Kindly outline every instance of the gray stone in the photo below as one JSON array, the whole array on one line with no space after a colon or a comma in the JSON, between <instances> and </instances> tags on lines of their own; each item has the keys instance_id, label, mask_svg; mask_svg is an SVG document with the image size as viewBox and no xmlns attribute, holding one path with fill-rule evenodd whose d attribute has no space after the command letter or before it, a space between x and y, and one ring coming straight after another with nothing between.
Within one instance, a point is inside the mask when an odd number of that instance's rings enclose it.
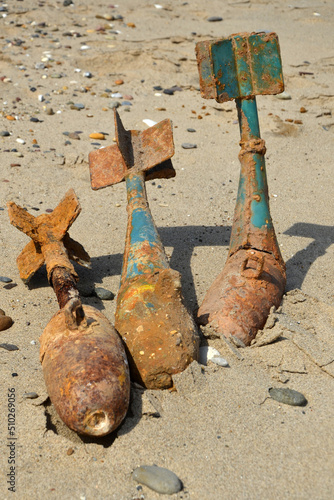
<instances>
[{"instance_id":1,"label":"gray stone","mask_svg":"<svg viewBox=\"0 0 334 500\"><path fill-rule=\"evenodd\" d=\"M134 480L138 482L147 486L153 490L161 494L166 494L170 495L174 494L178 492L182 489L182 483L178 477L171 471L165 468L159 467L154 465L152 466L140 466L134 470L132 476Z\"/></svg>"},{"instance_id":2,"label":"gray stone","mask_svg":"<svg viewBox=\"0 0 334 500\"><path fill-rule=\"evenodd\" d=\"M35 399L39 397L39 395L35 392L27 392L29 393L24 393L22 396L23 398L28 399Z\"/></svg>"},{"instance_id":3,"label":"gray stone","mask_svg":"<svg viewBox=\"0 0 334 500\"><path fill-rule=\"evenodd\" d=\"M223 18L219 16L212 16L208 18L207 21L210 22L219 22L223 20Z\"/></svg>"},{"instance_id":4,"label":"gray stone","mask_svg":"<svg viewBox=\"0 0 334 500\"><path fill-rule=\"evenodd\" d=\"M98 298L99 298L102 300L113 300L115 296L112 292L102 287L95 287L95 292Z\"/></svg>"},{"instance_id":5,"label":"gray stone","mask_svg":"<svg viewBox=\"0 0 334 500\"><path fill-rule=\"evenodd\" d=\"M0 281L6 283L11 283L12 281L12 279L8 277L0 276Z\"/></svg>"},{"instance_id":6,"label":"gray stone","mask_svg":"<svg viewBox=\"0 0 334 500\"><path fill-rule=\"evenodd\" d=\"M282 403L294 406L305 406L307 403L305 396L299 392L288 388L270 388L268 392L271 398L281 403Z\"/></svg>"},{"instance_id":7,"label":"gray stone","mask_svg":"<svg viewBox=\"0 0 334 500\"><path fill-rule=\"evenodd\" d=\"M197 145L196 144L188 143L182 143L182 145L181 145L183 149L193 149L197 148Z\"/></svg>"},{"instance_id":8,"label":"gray stone","mask_svg":"<svg viewBox=\"0 0 334 500\"><path fill-rule=\"evenodd\" d=\"M2 348L6 350L11 351L19 350L19 349L16 345L12 344L2 343L1 345L0 343L0 348Z\"/></svg>"}]
</instances>

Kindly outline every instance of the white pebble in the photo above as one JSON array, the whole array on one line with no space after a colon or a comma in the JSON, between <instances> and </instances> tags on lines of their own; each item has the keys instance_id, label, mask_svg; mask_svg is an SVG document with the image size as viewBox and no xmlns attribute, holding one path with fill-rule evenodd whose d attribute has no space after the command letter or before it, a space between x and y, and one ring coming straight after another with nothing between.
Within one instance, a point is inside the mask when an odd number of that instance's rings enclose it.
<instances>
[{"instance_id":1,"label":"white pebble","mask_svg":"<svg viewBox=\"0 0 334 500\"><path fill-rule=\"evenodd\" d=\"M285 100L289 100L291 99L291 95L285 91L283 91L283 92L275 96L278 99Z\"/></svg>"},{"instance_id":2,"label":"white pebble","mask_svg":"<svg viewBox=\"0 0 334 500\"><path fill-rule=\"evenodd\" d=\"M20 138L17 138L16 141L17 142L21 144L25 144L25 140Z\"/></svg>"},{"instance_id":3,"label":"white pebble","mask_svg":"<svg viewBox=\"0 0 334 500\"><path fill-rule=\"evenodd\" d=\"M45 99L43 95L41 94L42 95L38 95L38 100L41 102L43 102Z\"/></svg>"},{"instance_id":4,"label":"white pebble","mask_svg":"<svg viewBox=\"0 0 334 500\"><path fill-rule=\"evenodd\" d=\"M160 9L164 8L163 7L162 5L158 4L154 4L155 8Z\"/></svg>"},{"instance_id":5,"label":"white pebble","mask_svg":"<svg viewBox=\"0 0 334 500\"><path fill-rule=\"evenodd\" d=\"M199 348L199 362L204 365L207 365L208 361L210 361L221 366L228 366L228 362L223 358L218 350L210 346L204 346Z\"/></svg>"},{"instance_id":6,"label":"white pebble","mask_svg":"<svg viewBox=\"0 0 334 500\"><path fill-rule=\"evenodd\" d=\"M90 49L90 46L86 45L82 45L80 48L80 50L86 50Z\"/></svg>"},{"instance_id":7,"label":"white pebble","mask_svg":"<svg viewBox=\"0 0 334 500\"><path fill-rule=\"evenodd\" d=\"M143 122L144 123L150 127L156 125L154 124L158 123L150 119L144 119L142 120Z\"/></svg>"}]
</instances>

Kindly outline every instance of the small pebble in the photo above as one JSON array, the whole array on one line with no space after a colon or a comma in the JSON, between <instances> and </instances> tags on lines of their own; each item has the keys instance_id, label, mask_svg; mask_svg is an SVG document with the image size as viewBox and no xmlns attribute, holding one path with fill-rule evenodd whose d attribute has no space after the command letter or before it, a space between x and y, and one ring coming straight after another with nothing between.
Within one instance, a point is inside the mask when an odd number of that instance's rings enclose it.
<instances>
[{"instance_id":1,"label":"small pebble","mask_svg":"<svg viewBox=\"0 0 334 500\"><path fill-rule=\"evenodd\" d=\"M73 133L69 133L68 136L70 139L79 140L80 140L80 138L79 134L78 134L74 132Z\"/></svg>"},{"instance_id":2,"label":"small pebble","mask_svg":"<svg viewBox=\"0 0 334 500\"><path fill-rule=\"evenodd\" d=\"M92 139L103 140L105 140L105 135L101 133L92 133L88 136Z\"/></svg>"},{"instance_id":3,"label":"small pebble","mask_svg":"<svg viewBox=\"0 0 334 500\"><path fill-rule=\"evenodd\" d=\"M191 133L197 132L196 131L196 130L192 128L187 128L187 131Z\"/></svg>"},{"instance_id":4,"label":"small pebble","mask_svg":"<svg viewBox=\"0 0 334 500\"><path fill-rule=\"evenodd\" d=\"M150 127L151 127L157 124L158 123L150 119L144 119L142 120L143 122L144 123Z\"/></svg>"},{"instance_id":5,"label":"small pebble","mask_svg":"<svg viewBox=\"0 0 334 500\"><path fill-rule=\"evenodd\" d=\"M11 317L5 315L1 315L0 318L0 331L3 331L11 327L13 323L13 321Z\"/></svg>"},{"instance_id":6,"label":"small pebble","mask_svg":"<svg viewBox=\"0 0 334 500\"><path fill-rule=\"evenodd\" d=\"M39 397L39 395L35 392L27 392L29 393L25 393L21 396L25 399L35 399Z\"/></svg>"},{"instance_id":7,"label":"small pebble","mask_svg":"<svg viewBox=\"0 0 334 500\"><path fill-rule=\"evenodd\" d=\"M152 88L157 91L161 91L164 89L159 85L155 86Z\"/></svg>"},{"instance_id":8,"label":"small pebble","mask_svg":"<svg viewBox=\"0 0 334 500\"><path fill-rule=\"evenodd\" d=\"M115 296L112 292L102 287L95 287L95 290L96 296L102 300L113 300Z\"/></svg>"},{"instance_id":9,"label":"small pebble","mask_svg":"<svg viewBox=\"0 0 334 500\"><path fill-rule=\"evenodd\" d=\"M77 104L73 104L69 107L72 109L77 110L85 109L85 105L80 103L75 103Z\"/></svg>"},{"instance_id":10,"label":"small pebble","mask_svg":"<svg viewBox=\"0 0 334 500\"><path fill-rule=\"evenodd\" d=\"M11 134L7 131L0 131L0 136L5 137L11 136L9 135Z\"/></svg>"},{"instance_id":11,"label":"small pebble","mask_svg":"<svg viewBox=\"0 0 334 500\"><path fill-rule=\"evenodd\" d=\"M39 119L35 117L31 117L30 120L32 122L38 123L40 120Z\"/></svg>"},{"instance_id":12,"label":"small pebble","mask_svg":"<svg viewBox=\"0 0 334 500\"><path fill-rule=\"evenodd\" d=\"M116 98L120 99L124 96L120 93L119 92L115 93L112 93L111 96L112 98Z\"/></svg>"},{"instance_id":13,"label":"small pebble","mask_svg":"<svg viewBox=\"0 0 334 500\"><path fill-rule=\"evenodd\" d=\"M223 20L223 18L219 16L212 16L208 18L207 21L210 22L219 22Z\"/></svg>"},{"instance_id":14,"label":"small pebble","mask_svg":"<svg viewBox=\"0 0 334 500\"><path fill-rule=\"evenodd\" d=\"M83 76L87 78L92 78L93 76L91 72L87 71L88 72L85 72L84 71Z\"/></svg>"},{"instance_id":15,"label":"small pebble","mask_svg":"<svg viewBox=\"0 0 334 500\"><path fill-rule=\"evenodd\" d=\"M143 484L147 486L153 490L161 494L166 494L170 495L174 494L178 492L182 489L182 483L178 477L171 471L165 468L159 467L154 465L152 466L141 466L135 469L132 474L132 478L139 483Z\"/></svg>"},{"instance_id":16,"label":"small pebble","mask_svg":"<svg viewBox=\"0 0 334 500\"><path fill-rule=\"evenodd\" d=\"M305 406L307 403L307 401L303 394L297 391L287 388L269 388L269 394L271 398L281 403L282 403L294 406Z\"/></svg>"},{"instance_id":17,"label":"small pebble","mask_svg":"<svg viewBox=\"0 0 334 500\"><path fill-rule=\"evenodd\" d=\"M206 365L208 364L208 360L220 366L224 366L225 367L229 366L229 365L225 358L223 358L218 350L210 346L202 346L199 350L199 363Z\"/></svg>"},{"instance_id":18,"label":"small pebble","mask_svg":"<svg viewBox=\"0 0 334 500\"><path fill-rule=\"evenodd\" d=\"M63 5L64 7L65 5L65 7L70 5L73 4L73 0L64 0Z\"/></svg>"},{"instance_id":19,"label":"small pebble","mask_svg":"<svg viewBox=\"0 0 334 500\"><path fill-rule=\"evenodd\" d=\"M197 148L197 145L196 144L188 143L182 143L181 147L184 149L193 149Z\"/></svg>"},{"instance_id":20,"label":"small pebble","mask_svg":"<svg viewBox=\"0 0 334 500\"><path fill-rule=\"evenodd\" d=\"M121 104L121 106L132 106L132 103L129 101L123 101Z\"/></svg>"},{"instance_id":21,"label":"small pebble","mask_svg":"<svg viewBox=\"0 0 334 500\"><path fill-rule=\"evenodd\" d=\"M21 144L25 144L25 140L20 138L17 138L16 141L17 142Z\"/></svg>"},{"instance_id":22,"label":"small pebble","mask_svg":"<svg viewBox=\"0 0 334 500\"><path fill-rule=\"evenodd\" d=\"M17 284L15 283L11 283L4 285L4 287L2 288L9 290L17 286Z\"/></svg>"},{"instance_id":23,"label":"small pebble","mask_svg":"<svg viewBox=\"0 0 334 500\"><path fill-rule=\"evenodd\" d=\"M12 279L8 277L0 276L0 282L9 283L13 282L12 281Z\"/></svg>"},{"instance_id":24,"label":"small pebble","mask_svg":"<svg viewBox=\"0 0 334 500\"><path fill-rule=\"evenodd\" d=\"M69 448L66 453L67 453L68 456L72 455L74 453L74 449L73 448Z\"/></svg>"},{"instance_id":25,"label":"small pebble","mask_svg":"<svg viewBox=\"0 0 334 500\"><path fill-rule=\"evenodd\" d=\"M53 115L55 114L52 108L51 107L47 107L45 111L47 115Z\"/></svg>"},{"instance_id":26,"label":"small pebble","mask_svg":"<svg viewBox=\"0 0 334 500\"><path fill-rule=\"evenodd\" d=\"M122 104L118 101L115 101L110 103L109 102L108 106L110 109L117 108Z\"/></svg>"},{"instance_id":27,"label":"small pebble","mask_svg":"<svg viewBox=\"0 0 334 500\"><path fill-rule=\"evenodd\" d=\"M281 93L274 96L278 99L285 100L289 100L291 99L291 95L285 91L284 91Z\"/></svg>"},{"instance_id":28,"label":"small pebble","mask_svg":"<svg viewBox=\"0 0 334 500\"><path fill-rule=\"evenodd\" d=\"M118 79L114 82L116 86L117 85L121 85L125 83L124 82L122 79Z\"/></svg>"},{"instance_id":29,"label":"small pebble","mask_svg":"<svg viewBox=\"0 0 334 500\"><path fill-rule=\"evenodd\" d=\"M14 344L2 343L1 345L0 343L0 348L2 348L6 350L11 351L19 350L19 348L15 345Z\"/></svg>"}]
</instances>

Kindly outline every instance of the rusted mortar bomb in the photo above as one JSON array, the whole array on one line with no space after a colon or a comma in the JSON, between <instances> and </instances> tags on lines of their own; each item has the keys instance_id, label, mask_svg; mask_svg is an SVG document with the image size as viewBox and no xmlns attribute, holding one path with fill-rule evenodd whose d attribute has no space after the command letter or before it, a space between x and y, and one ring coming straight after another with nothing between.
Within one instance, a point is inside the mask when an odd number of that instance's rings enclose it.
<instances>
[{"instance_id":1,"label":"rusted mortar bomb","mask_svg":"<svg viewBox=\"0 0 334 500\"><path fill-rule=\"evenodd\" d=\"M145 180L157 178L167 178L175 176L175 172L170 159L174 152L171 121L167 119L142 132L125 130L118 114L115 109L115 124L117 144L91 152L89 156L91 185L95 190L126 180L128 207L128 222L120 288L117 299L115 326L125 342L132 376L140 383L151 389L167 388L172 386L172 375L182 371L194 360L198 358L199 337L195 323L184 305L181 289L180 274L169 267L168 261L150 211L146 195Z\"/></svg>"},{"instance_id":2,"label":"rusted mortar bomb","mask_svg":"<svg viewBox=\"0 0 334 500\"><path fill-rule=\"evenodd\" d=\"M265 142L260 138L260 134L255 95L278 94L284 90L281 62L278 39L276 33L241 33L216 41L206 41L197 43L196 48L202 98L214 98L220 103L235 99L237 108L241 137L239 159L242 165L228 257L225 266L208 291L198 312L198 320L200 324L210 323L219 333L228 336L233 335L248 345L265 323L272 306L279 307L286 283L285 265L280 252L269 210L269 199L264 155L266 151Z\"/></svg>"},{"instance_id":3,"label":"rusted mortar bomb","mask_svg":"<svg viewBox=\"0 0 334 500\"><path fill-rule=\"evenodd\" d=\"M51 319L40 338L40 356L45 381L49 396L62 420L72 429L79 433L94 436L102 436L108 434L120 424L127 411L129 400L130 384L128 364L122 342L116 331L104 315L95 308L82 305L76 285L78 277L69 258L87 267L90 260L83 247L69 237L68 230L81 211L79 202L73 190L69 190L63 199L51 214L43 214L35 218L22 208L11 202L7 203L11 223L32 238L18 257L17 262L21 278L26 283L45 262L49 281L55 290L60 309Z\"/></svg>"}]
</instances>

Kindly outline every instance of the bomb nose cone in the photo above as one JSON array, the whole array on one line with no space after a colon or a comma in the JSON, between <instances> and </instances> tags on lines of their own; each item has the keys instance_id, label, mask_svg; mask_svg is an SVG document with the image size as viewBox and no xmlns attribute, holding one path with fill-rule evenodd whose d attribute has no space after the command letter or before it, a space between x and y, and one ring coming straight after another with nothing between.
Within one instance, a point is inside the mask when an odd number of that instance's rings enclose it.
<instances>
[{"instance_id":1,"label":"bomb nose cone","mask_svg":"<svg viewBox=\"0 0 334 500\"><path fill-rule=\"evenodd\" d=\"M113 415L109 412L109 414L103 410L96 410L94 411L89 411L86 417L84 426L85 428L85 433L92 436L102 436L106 435L111 432L114 427L115 423L115 419Z\"/></svg>"}]
</instances>

